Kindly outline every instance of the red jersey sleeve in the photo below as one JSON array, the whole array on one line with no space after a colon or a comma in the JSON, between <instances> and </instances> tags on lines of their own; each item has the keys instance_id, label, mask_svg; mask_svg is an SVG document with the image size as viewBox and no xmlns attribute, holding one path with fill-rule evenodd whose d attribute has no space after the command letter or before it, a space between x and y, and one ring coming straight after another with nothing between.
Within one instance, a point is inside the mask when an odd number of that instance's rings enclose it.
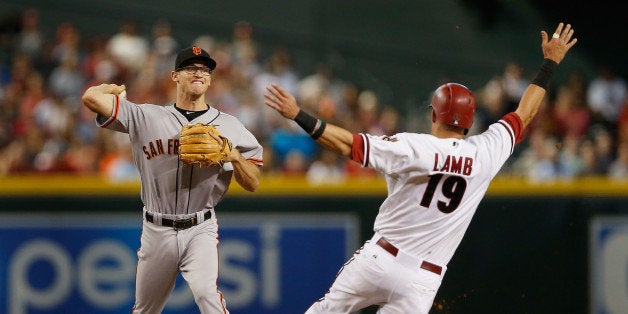
<instances>
[{"instance_id":1,"label":"red jersey sleeve","mask_svg":"<svg viewBox=\"0 0 628 314\"><path fill-rule=\"evenodd\" d=\"M512 132L511 136L513 137L515 145L520 143L524 137L524 129L523 124L521 118L514 112L512 112L507 114L500 119L499 123L505 126L507 130Z\"/></svg>"},{"instance_id":2,"label":"red jersey sleeve","mask_svg":"<svg viewBox=\"0 0 628 314\"><path fill-rule=\"evenodd\" d=\"M365 135L361 134L353 134L353 138L352 151L351 159L361 164L365 167L368 165L368 140Z\"/></svg>"}]
</instances>

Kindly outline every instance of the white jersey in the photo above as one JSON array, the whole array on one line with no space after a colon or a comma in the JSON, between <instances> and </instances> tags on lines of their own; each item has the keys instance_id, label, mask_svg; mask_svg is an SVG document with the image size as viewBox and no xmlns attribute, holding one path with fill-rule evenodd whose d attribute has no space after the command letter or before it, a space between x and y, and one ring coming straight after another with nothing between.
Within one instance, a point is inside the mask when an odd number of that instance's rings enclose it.
<instances>
[{"instance_id":1,"label":"white jersey","mask_svg":"<svg viewBox=\"0 0 628 314\"><path fill-rule=\"evenodd\" d=\"M515 145L521 139L523 127L520 118L511 112L481 134L462 139L442 139L429 134L400 133L393 136L374 136L366 134L354 135L353 159L384 174L387 183L388 195L380 207L374 225L374 230L402 251L414 257L427 260L440 265L447 265L461 241L471 220L491 181L512 153Z\"/></svg>"},{"instance_id":2,"label":"white jersey","mask_svg":"<svg viewBox=\"0 0 628 314\"><path fill-rule=\"evenodd\" d=\"M132 144L134 161L139 171L141 179L141 197L146 211L170 215L187 215L200 211L212 210L226 193L232 178L233 171L231 163L227 163L221 167L202 167L182 163L178 156L178 146L182 125L198 123L213 124L221 134L229 139L240 152L244 158L258 165L262 165L263 148L254 137L237 118L211 107L202 115L189 122L173 105L163 106L148 104L137 105L124 98L114 97L115 104L110 119L99 115L95 119L98 126L128 134Z\"/></svg>"}]
</instances>

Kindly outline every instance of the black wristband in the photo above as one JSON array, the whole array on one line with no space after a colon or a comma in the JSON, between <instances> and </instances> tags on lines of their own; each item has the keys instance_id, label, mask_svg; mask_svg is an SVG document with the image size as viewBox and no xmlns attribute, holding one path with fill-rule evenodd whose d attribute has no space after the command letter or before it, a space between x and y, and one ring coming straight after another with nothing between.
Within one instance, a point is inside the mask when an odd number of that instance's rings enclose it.
<instances>
[{"instance_id":1,"label":"black wristband","mask_svg":"<svg viewBox=\"0 0 628 314\"><path fill-rule=\"evenodd\" d=\"M558 64L554 61L550 59L545 58L543 63L537 74L531 83L540 87L546 90L548 90L551 79L553 75L554 70Z\"/></svg>"},{"instance_id":2,"label":"black wristband","mask_svg":"<svg viewBox=\"0 0 628 314\"><path fill-rule=\"evenodd\" d=\"M326 122L323 121L319 119L317 119L318 121L317 126L314 131L309 135L315 140L316 140L321 137L326 127Z\"/></svg>"},{"instance_id":3,"label":"black wristband","mask_svg":"<svg viewBox=\"0 0 628 314\"><path fill-rule=\"evenodd\" d=\"M303 110L301 109L298 113L294 120L300 127L304 130L315 140L319 138L323 133L326 127L326 123L323 121L312 116Z\"/></svg>"}]
</instances>

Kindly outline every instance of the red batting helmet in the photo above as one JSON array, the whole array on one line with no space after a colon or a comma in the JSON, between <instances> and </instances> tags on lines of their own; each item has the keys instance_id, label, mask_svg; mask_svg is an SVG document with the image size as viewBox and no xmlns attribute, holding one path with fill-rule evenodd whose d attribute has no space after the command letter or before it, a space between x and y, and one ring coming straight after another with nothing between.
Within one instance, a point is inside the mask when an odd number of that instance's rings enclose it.
<instances>
[{"instance_id":1,"label":"red batting helmet","mask_svg":"<svg viewBox=\"0 0 628 314\"><path fill-rule=\"evenodd\" d=\"M433 118L437 121L454 126L470 129L473 123L476 106L476 102L474 96L468 88L460 84L454 83L447 83L437 88L434 93L431 104L434 114Z\"/></svg>"}]
</instances>

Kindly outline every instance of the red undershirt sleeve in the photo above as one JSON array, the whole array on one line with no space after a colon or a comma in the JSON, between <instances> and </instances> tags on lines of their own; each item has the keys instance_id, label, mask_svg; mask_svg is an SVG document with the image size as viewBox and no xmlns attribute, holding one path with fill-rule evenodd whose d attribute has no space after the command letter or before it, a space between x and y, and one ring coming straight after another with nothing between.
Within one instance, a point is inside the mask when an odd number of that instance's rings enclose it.
<instances>
[{"instance_id":1,"label":"red undershirt sleeve","mask_svg":"<svg viewBox=\"0 0 628 314\"><path fill-rule=\"evenodd\" d=\"M353 134L353 139L352 150L351 159L365 166L365 140L363 135L361 134Z\"/></svg>"},{"instance_id":2,"label":"red undershirt sleeve","mask_svg":"<svg viewBox=\"0 0 628 314\"><path fill-rule=\"evenodd\" d=\"M504 121L511 127L514 133L513 135L515 140L515 145L519 144L523 139L524 137L524 130L523 123L521 119L516 113L512 112L507 114L501 119Z\"/></svg>"}]
</instances>

